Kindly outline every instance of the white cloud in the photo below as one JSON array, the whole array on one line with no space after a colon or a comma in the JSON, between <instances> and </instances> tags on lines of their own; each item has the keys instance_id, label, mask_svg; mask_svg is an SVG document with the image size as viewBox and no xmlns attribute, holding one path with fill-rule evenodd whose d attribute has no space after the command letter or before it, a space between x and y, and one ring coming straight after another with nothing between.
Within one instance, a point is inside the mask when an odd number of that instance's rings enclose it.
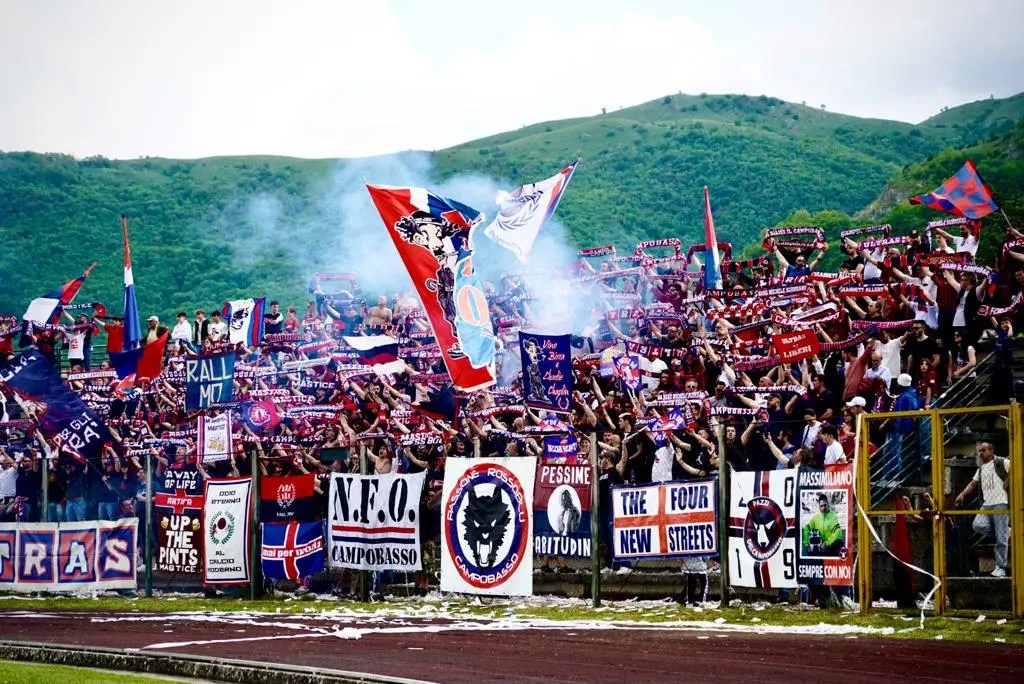
<instances>
[{"instance_id":1,"label":"white cloud","mask_svg":"<svg viewBox=\"0 0 1024 684\"><path fill-rule=\"evenodd\" d=\"M474 6L471 11L440 1L429 8L401 2L338 3L309 0L284 4L267 0L163 3L0 0L0 149L26 149L124 157L147 155L193 157L220 154L282 154L309 157L360 156L406 149L435 149L544 120L590 115L680 92L767 94L857 115L919 120L947 105L1024 90L1024 54L1017 49L1017 29L1024 21L1024 4L982 0L966 7L960 2L804 2L764 5L726 2L713 6L669 2L525 4L518 15Z\"/></svg>"}]
</instances>

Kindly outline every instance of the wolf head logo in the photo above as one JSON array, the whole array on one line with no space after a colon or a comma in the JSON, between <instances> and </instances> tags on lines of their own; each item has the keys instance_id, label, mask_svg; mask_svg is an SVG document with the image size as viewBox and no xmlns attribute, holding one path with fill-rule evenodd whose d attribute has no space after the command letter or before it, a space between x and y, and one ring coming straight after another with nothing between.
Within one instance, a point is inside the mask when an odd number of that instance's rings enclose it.
<instances>
[{"instance_id":1,"label":"wolf head logo","mask_svg":"<svg viewBox=\"0 0 1024 684\"><path fill-rule=\"evenodd\" d=\"M475 564L481 568L487 569L493 566L511 520L510 506L503 501L501 489L496 485L491 496L484 495L478 496L474 490L470 489L463 523L465 530L465 539L473 555Z\"/></svg>"}]
</instances>

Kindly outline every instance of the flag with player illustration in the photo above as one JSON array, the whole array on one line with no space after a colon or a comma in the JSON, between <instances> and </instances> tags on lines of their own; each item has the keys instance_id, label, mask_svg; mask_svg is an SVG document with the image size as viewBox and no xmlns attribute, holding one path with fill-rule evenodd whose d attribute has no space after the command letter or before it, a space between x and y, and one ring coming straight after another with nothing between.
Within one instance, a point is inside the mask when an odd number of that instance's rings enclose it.
<instances>
[{"instance_id":1,"label":"flag with player illustration","mask_svg":"<svg viewBox=\"0 0 1024 684\"><path fill-rule=\"evenodd\" d=\"M797 586L796 571L796 553L798 530L796 519L796 498L797 470L732 471L729 510L728 564L730 586L769 588L793 588Z\"/></svg>"}]
</instances>

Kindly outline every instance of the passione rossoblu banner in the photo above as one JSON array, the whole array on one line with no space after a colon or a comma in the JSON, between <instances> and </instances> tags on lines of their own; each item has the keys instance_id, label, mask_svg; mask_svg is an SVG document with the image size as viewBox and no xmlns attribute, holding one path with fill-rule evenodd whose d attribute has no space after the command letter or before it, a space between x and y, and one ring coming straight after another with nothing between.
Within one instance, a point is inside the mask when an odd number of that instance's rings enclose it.
<instances>
[{"instance_id":1,"label":"passione rossoblu banner","mask_svg":"<svg viewBox=\"0 0 1024 684\"><path fill-rule=\"evenodd\" d=\"M503 459L451 459L447 460L442 495L441 525L442 529L441 587L443 591L492 595L531 595L533 565L532 508L537 460L529 456Z\"/></svg>"}]
</instances>

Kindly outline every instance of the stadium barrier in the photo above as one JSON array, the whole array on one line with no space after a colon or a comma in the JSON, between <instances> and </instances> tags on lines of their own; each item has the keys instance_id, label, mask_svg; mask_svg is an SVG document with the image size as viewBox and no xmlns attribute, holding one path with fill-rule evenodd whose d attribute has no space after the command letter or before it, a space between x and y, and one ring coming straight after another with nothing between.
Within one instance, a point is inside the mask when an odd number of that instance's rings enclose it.
<instances>
[{"instance_id":1,"label":"stadium barrier","mask_svg":"<svg viewBox=\"0 0 1024 684\"><path fill-rule=\"evenodd\" d=\"M1021 404L862 414L857 425L858 585L861 612L870 611L874 600L894 595L899 607L919 605L940 615L961 611L999 610L1024 617L1024 583L1018 570L1024 566L1024 479L1020 476L1024 462L1024 422ZM981 464L978 446L994 448L993 466L985 468L980 485L970 486ZM998 502L983 508L982 488ZM995 536L1008 526L1005 548ZM996 462L1009 465L1008 472L996 472ZM998 497L998 489L1003 489L1006 498Z\"/></svg>"}]
</instances>

